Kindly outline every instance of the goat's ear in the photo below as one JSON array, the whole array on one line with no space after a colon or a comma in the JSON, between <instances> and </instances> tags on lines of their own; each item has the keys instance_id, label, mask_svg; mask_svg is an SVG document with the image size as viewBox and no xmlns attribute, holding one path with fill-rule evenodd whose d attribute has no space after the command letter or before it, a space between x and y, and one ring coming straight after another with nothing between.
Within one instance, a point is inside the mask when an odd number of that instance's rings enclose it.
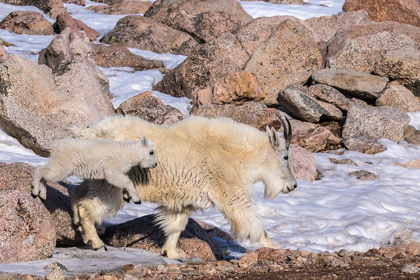
<instances>
[{"instance_id":1,"label":"goat's ear","mask_svg":"<svg viewBox=\"0 0 420 280\"><path fill-rule=\"evenodd\" d=\"M147 145L147 138L146 137L142 132L141 137L141 143L143 147L146 147Z\"/></svg>"},{"instance_id":2,"label":"goat's ear","mask_svg":"<svg viewBox=\"0 0 420 280\"><path fill-rule=\"evenodd\" d=\"M270 128L269 126L266 126L266 130L269 140L271 144L274 148L278 147L279 139L278 141L278 136L274 128Z\"/></svg>"}]
</instances>

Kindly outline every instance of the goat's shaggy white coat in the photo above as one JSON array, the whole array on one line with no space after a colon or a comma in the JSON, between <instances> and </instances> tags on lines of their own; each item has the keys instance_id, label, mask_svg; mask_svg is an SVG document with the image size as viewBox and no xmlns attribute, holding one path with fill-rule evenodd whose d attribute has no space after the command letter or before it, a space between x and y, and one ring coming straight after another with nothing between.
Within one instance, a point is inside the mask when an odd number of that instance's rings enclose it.
<instances>
[{"instance_id":1,"label":"goat's shaggy white coat","mask_svg":"<svg viewBox=\"0 0 420 280\"><path fill-rule=\"evenodd\" d=\"M176 247L180 233L184 230L191 212L217 206L226 216L231 225L234 236L240 240L248 238L253 242L260 242L263 246L276 247L267 235L251 200L254 182L263 181L265 185L265 196L271 198L277 196L282 191L286 193L293 190L297 185L288 159L290 152L286 147L284 139L278 137L274 129L267 129L267 133L226 118L210 119L199 117L191 117L171 126L163 127L129 116L117 116L106 118L88 128L71 128L74 134L88 139L103 138L118 140L137 140L143 132L154 140L158 148L157 155L159 163L157 168L147 170L134 167L129 173L138 193L143 200L159 204L157 220L168 238L161 252L171 258L179 258ZM97 234L94 223L101 223L104 218L120 209L123 204L121 193L101 179L97 181L87 181L77 187L71 195L76 224L80 222L86 239L94 249L102 248L103 244Z\"/></svg>"},{"instance_id":2,"label":"goat's shaggy white coat","mask_svg":"<svg viewBox=\"0 0 420 280\"><path fill-rule=\"evenodd\" d=\"M132 142L125 142L101 139L92 140L67 138L54 141L50 148L50 154L49 163L43 166L40 166L35 170L32 182L32 195L39 198L46 200L46 181L57 182L62 180L72 175L85 179L105 179L111 184L128 192L128 198L137 203L141 201L137 193L132 182L126 174L134 166L139 166L142 168L152 168L157 165L156 154L156 148L154 142L142 136L140 141Z\"/></svg>"}]
</instances>

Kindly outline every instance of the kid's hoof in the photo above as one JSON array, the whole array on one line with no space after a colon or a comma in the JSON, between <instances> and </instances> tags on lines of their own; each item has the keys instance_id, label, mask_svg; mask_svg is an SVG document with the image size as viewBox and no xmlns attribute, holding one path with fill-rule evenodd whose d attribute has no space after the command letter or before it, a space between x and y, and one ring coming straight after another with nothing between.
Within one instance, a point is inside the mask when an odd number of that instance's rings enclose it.
<instances>
[{"instance_id":1,"label":"kid's hoof","mask_svg":"<svg viewBox=\"0 0 420 280\"><path fill-rule=\"evenodd\" d=\"M140 200L136 202L134 201L133 200L134 203L140 205L141 204L141 200Z\"/></svg>"},{"instance_id":2,"label":"kid's hoof","mask_svg":"<svg viewBox=\"0 0 420 280\"><path fill-rule=\"evenodd\" d=\"M123 200L128 203L129 203L131 199L127 197L123 197Z\"/></svg>"}]
</instances>

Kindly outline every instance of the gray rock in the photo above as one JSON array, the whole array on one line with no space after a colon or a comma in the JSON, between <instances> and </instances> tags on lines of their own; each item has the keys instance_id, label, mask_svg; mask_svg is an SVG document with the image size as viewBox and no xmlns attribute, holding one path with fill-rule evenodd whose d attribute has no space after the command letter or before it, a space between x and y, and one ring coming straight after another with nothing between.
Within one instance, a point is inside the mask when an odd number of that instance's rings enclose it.
<instances>
[{"instance_id":1,"label":"gray rock","mask_svg":"<svg viewBox=\"0 0 420 280\"><path fill-rule=\"evenodd\" d=\"M288 110L296 117L302 120L312 122L319 122L322 116L328 114L328 111L315 99L309 96L302 91L292 86L285 89L281 91L278 95L278 103L282 106Z\"/></svg>"},{"instance_id":2,"label":"gray rock","mask_svg":"<svg viewBox=\"0 0 420 280\"><path fill-rule=\"evenodd\" d=\"M353 136L351 137L344 137L342 140L343 145L349 150L354 151L356 151L368 154L374 154L382 152L386 150L386 148L379 143L372 139L364 136Z\"/></svg>"},{"instance_id":3,"label":"gray rock","mask_svg":"<svg viewBox=\"0 0 420 280\"><path fill-rule=\"evenodd\" d=\"M397 142L403 138L404 130L411 118L401 110L390 107L375 107L367 105L363 105L352 103L349 108L342 133L343 137L364 136L376 140L382 138L386 138L391 140Z\"/></svg>"},{"instance_id":4,"label":"gray rock","mask_svg":"<svg viewBox=\"0 0 420 280\"><path fill-rule=\"evenodd\" d=\"M322 84L317 84L310 86L308 91L307 94L312 97L318 100L319 100L332 104L338 108L343 111L347 111L349 105L351 101L347 98L340 92L336 89L330 86Z\"/></svg>"},{"instance_id":5,"label":"gray rock","mask_svg":"<svg viewBox=\"0 0 420 280\"><path fill-rule=\"evenodd\" d=\"M30 194L17 190L2 190L0 193L0 230L2 233L0 236L0 262L4 263L28 261L45 259L51 256L55 247L56 241L56 237L53 218L39 199L32 198Z\"/></svg>"},{"instance_id":6,"label":"gray rock","mask_svg":"<svg viewBox=\"0 0 420 280\"><path fill-rule=\"evenodd\" d=\"M177 97L186 97L194 99L198 91L206 88L210 88L221 78L231 72L242 70L249 57L235 36L229 33L225 33L214 40L208 43L198 46L185 61L165 75L162 80L153 89Z\"/></svg>"},{"instance_id":7,"label":"gray rock","mask_svg":"<svg viewBox=\"0 0 420 280\"><path fill-rule=\"evenodd\" d=\"M384 91L376 101L376 106L388 106L400 109L405 112L415 112L420 111L420 104L419 100L415 97L413 93L405 87L401 85L397 82L392 82L387 85Z\"/></svg>"},{"instance_id":8,"label":"gray rock","mask_svg":"<svg viewBox=\"0 0 420 280\"><path fill-rule=\"evenodd\" d=\"M323 56L314 32L300 21L296 19L287 19L278 25L267 40L263 42L257 50L252 55L252 56L245 66L245 70L252 72L256 75L261 86L267 96L264 100L264 104L269 105L277 104L278 93L289 85L297 83L304 85L312 74L323 66Z\"/></svg>"},{"instance_id":9,"label":"gray rock","mask_svg":"<svg viewBox=\"0 0 420 280\"><path fill-rule=\"evenodd\" d=\"M13 54L10 59L0 65L0 124L8 134L14 137L24 146L43 156L48 156L47 148L50 141L70 136L63 128L72 125L82 125L86 126L106 116L115 114L110 100L103 93L91 70L83 61L79 63L76 59L74 63L62 66L60 73L53 75L51 69L44 65L40 65Z\"/></svg>"},{"instance_id":10,"label":"gray rock","mask_svg":"<svg viewBox=\"0 0 420 280\"><path fill-rule=\"evenodd\" d=\"M362 72L346 69L323 69L316 72L312 75L312 79L317 83L326 84L335 88L342 92L358 98L369 100L376 99L379 95L385 88L388 81L388 79L384 77L381 77Z\"/></svg>"}]
</instances>

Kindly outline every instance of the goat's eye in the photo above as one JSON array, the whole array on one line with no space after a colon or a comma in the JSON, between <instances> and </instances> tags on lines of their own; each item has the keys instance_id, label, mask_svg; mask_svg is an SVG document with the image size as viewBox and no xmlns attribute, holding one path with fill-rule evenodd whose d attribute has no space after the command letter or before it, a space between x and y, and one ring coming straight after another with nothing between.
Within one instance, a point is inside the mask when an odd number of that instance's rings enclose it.
<instances>
[{"instance_id":1,"label":"goat's eye","mask_svg":"<svg viewBox=\"0 0 420 280\"><path fill-rule=\"evenodd\" d=\"M288 156L287 155L283 157L285 158L283 159L288 160Z\"/></svg>"},{"instance_id":2,"label":"goat's eye","mask_svg":"<svg viewBox=\"0 0 420 280\"><path fill-rule=\"evenodd\" d=\"M154 151L150 151L150 155L154 155Z\"/></svg>"}]
</instances>

